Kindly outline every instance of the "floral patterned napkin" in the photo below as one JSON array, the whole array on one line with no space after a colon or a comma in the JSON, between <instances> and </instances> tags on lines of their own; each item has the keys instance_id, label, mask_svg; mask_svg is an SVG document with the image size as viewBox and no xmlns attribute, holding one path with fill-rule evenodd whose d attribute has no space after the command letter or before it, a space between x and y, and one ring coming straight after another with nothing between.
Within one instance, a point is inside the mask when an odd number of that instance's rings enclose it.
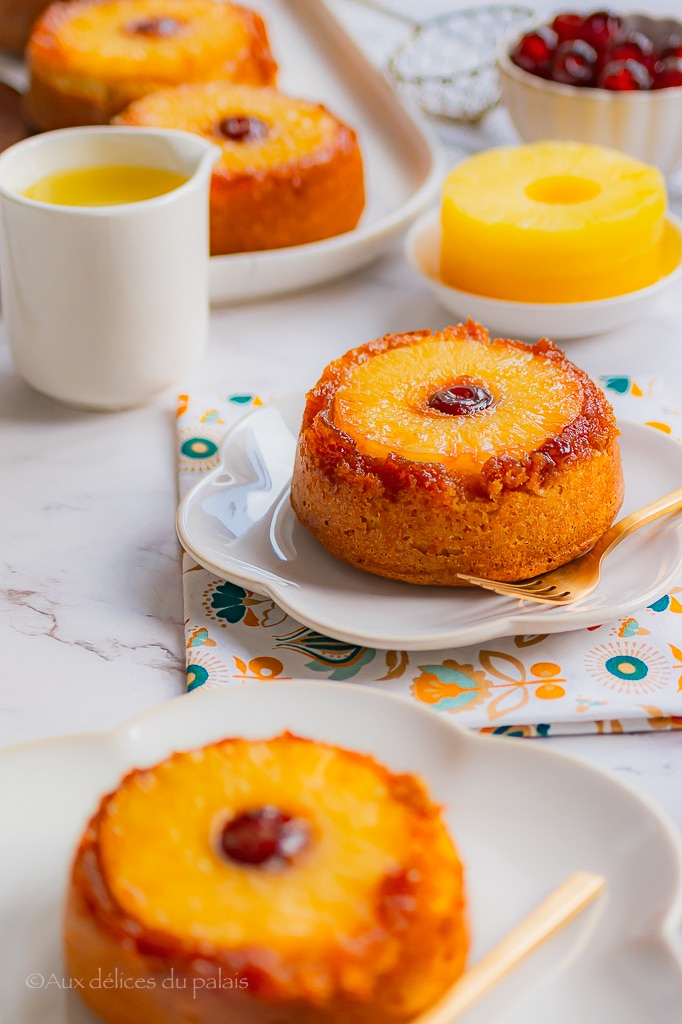
<instances>
[{"instance_id":1,"label":"floral patterned napkin","mask_svg":"<svg viewBox=\"0 0 682 1024\"><path fill-rule=\"evenodd\" d=\"M661 730L682 726L682 583L634 617L561 634L514 636L446 651L417 652L383 651L353 645L324 636L292 619L267 598L215 577L183 553L183 575L188 689L233 685L276 679L311 678L354 681L384 688L424 703L475 730L526 736L557 734ZM229 427L262 400L252 395L181 396L178 411L179 488L181 497L199 476L216 466L219 445ZM682 441L682 416L661 391L658 379L636 381L627 376L611 376L600 379L619 416L637 421Z\"/></svg>"}]
</instances>

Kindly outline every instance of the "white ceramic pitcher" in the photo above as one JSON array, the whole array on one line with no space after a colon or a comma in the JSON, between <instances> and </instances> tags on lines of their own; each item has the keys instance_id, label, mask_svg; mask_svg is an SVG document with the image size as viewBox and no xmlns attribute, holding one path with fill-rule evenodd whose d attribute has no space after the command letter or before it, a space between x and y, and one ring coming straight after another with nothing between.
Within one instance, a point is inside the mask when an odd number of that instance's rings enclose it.
<instances>
[{"instance_id":1,"label":"white ceramic pitcher","mask_svg":"<svg viewBox=\"0 0 682 1024\"><path fill-rule=\"evenodd\" d=\"M61 130L26 139L0 154L0 283L2 291L2 313L16 370L34 389L61 401L81 408L111 410L140 405L181 379L201 358L207 337L209 250L208 201L211 171L220 151L200 137L180 131L102 126ZM170 192L144 201L108 206L61 206L28 199L22 193L39 179L63 170L122 165L144 166L173 171L188 179Z\"/></svg>"}]
</instances>

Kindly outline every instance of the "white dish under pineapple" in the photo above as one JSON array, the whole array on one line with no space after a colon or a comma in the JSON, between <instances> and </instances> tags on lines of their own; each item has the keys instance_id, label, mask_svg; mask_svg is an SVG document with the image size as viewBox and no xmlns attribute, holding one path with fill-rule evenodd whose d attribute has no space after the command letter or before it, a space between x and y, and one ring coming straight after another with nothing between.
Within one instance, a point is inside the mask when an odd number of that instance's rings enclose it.
<instances>
[{"instance_id":1,"label":"white dish under pineapple","mask_svg":"<svg viewBox=\"0 0 682 1024\"><path fill-rule=\"evenodd\" d=\"M440 276L441 228L439 210L433 210L420 217L410 230L405 241L405 253L408 261L443 306L460 318L468 316L486 325L492 334L531 340L546 336L562 341L592 336L614 330L651 313L656 300L682 279L682 259L668 275L648 287L616 297L584 302L558 303L517 302L492 298L459 290L443 282ZM669 213L667 217L668 225L682 245L682 220Z\"/></svg>"},{"instance_id":2,"label":"white dish under pineapple","mask_svg":"<svg viewBox=\"0 0 682 1024\"><path fill-rule=\"evenodd\" d=\"M680 843L671 825L652 805L611 776L554 750L542 741L524 741L468 734L448 718L404 699L347 683L285 681L248 685L181 697L113 731L55 738L17 747L0 755L0 817L3 829L0 863L0 1004L6 1024L96 1024L66 976L61 954L60 925L68 869L78 838L98 799L132 767L152 765L175 750L195 748L228 735L261 738L287 731L371 754L394 771L416 772L425 780L434 798L442 804L465 865L474 964L567 875L582 868L606 876L606 891L599 901L539 950L465 1016L471 1024L678 1024L682 995L682 965L673 941L682 906Z\"/></svg>"},{"instance_id":3,"label":"white dish under pineapple","mask_svg":"<svg viewBox=\"0 0 682 1024\"><path fill-rule=\"evenodd\" d=\"M462 646L512 634L553 633L588 627L625 617L657 600L673 585L682 569L682 518L664 520L633 535L606 559L600 586L583 601L566 607L553 607L501 596L476 588L423 587L393 581L359 571L330 555L297 520L289 502L289 486L304 401L303 396L291 396L253 411L234 426L221 446L219 465L186 494L178 510L177 527L181 543L195 560L217 576L272 598L281 608L310 628L347 642L378 649L433 650ZM676 489L682 477L682 447L654 428L619 422L626 488L622 516Z\"/></svg>"}]
</instances>

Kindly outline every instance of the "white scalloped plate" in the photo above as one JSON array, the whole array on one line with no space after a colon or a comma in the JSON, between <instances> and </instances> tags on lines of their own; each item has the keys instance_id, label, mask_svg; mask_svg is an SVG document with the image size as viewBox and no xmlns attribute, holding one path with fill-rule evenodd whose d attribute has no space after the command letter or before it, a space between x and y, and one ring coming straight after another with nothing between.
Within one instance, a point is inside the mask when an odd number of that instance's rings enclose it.
<instances>
[{"instance_id":1,"label":"white scalloped plate","mask_svg":"<svg viewBox=\"0 0 682 1024\"><path fill-rule=\"evenodd\" d=\"M177 528L181 543L197 562L216 575L271 597L280 607L307 626L347 642L380 649L431 650L461 646L512 634L555 633L599 624L629 615L661 598L682 570L682 518L663 520L635 534L607 557L600 586L589 597L571 606L551 607L504 597L474 588L423 587L391 581L357 570L333 557L298 522L289 504L289 486L304 397L291 396L247 414L230 432L221 447L220 464L186 494L178 509ZM620 421L622 453L626 486L623 516L678 487L682 478L682 447L655 429Z\"/></svg>"},{"instance_id":2,"label":"white scalloped plate","mask_svg":"<svg viewBox=\"0 0 682 1024\"><path fill-rule=\"evenodd\" d=\"M55 738L21 746L0 754L0 950L0 1003L3 1024L96 1024L67 983L61 953L60 926L68 868L79 837L100 796L134 766L150 766L177 749L192 749L228 735L267 738L284 730L370 754L394 770L419 773L444 811L465 864L473 964L570 873L581 868L605 875L606 891L596 904L533 955L465 1016L469 1024L679 1024L682 1002L682 964L674 945L674 932L682 908L680 844L671 825L648 802L608 774L550 748L548 744L468 734L446 717L398 697L354 685L297 681L265 683L186 695L110 732Z\"/></svg>"}]
</instances>

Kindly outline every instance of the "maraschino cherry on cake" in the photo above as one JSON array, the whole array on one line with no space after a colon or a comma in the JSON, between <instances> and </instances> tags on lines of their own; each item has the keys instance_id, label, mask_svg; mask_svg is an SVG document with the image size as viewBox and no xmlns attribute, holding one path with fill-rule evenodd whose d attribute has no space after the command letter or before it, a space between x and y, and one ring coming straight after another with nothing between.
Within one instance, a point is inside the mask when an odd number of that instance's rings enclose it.
<instances>
[{"instance_id":1,"label":"maraschino cherry on cake","mask_svg":"<svg viewBox=\"0 0 682 1024\"><path fill-rule=\"evenodd\" d=\"M415 584L460 585L459 573L505 581L520 580L568 562L591 547L613 521L624 497L617 424L611 407L600 389L547 338L532 345L509 339L491 339L484 328L470 321L435 333L427 331L389 335L352 350L328 366L307 398L292 478L291 502L298 519L333 555L364 571Z\"/></svg>"},{"instance_id":2,"label":"maraschino cherry on cake","mask_svg":"<svg viewBox=\"0 0 682 1024\"><path fill-rule=\"evenodd\" d=\"M213 172L210 201L211 254L216 255L287 247L319 241L354 229L365 205L364 174L361 152L355 132L321 104L292 98L269 88L255 88L217 81L156 92L130 105L114 122L119 124L180 129L196 133L220 147L222 152Z\"/></svg>"},{"instance_id":3,"label":"maraschino cherry on cake","mask_svg":"<svg viewBox=\"0 0 682 1024\"><path fill-rule=\"evenodd\" d=\"M219 79L255 85L273 85L278 67L271 53L264 21L254 10L221 0L70 0L51 4L33 27L27 51L30 82L25 101L26 116L34 127L45 130L82 125L106 123L135 99L154 91L183 83Z\"/></svg>"},{"instance_id":4,"label":"maraschino cherry on cake","mask_svg":"<svg viewBox=\"0 0 682 1024\"><path fill-rule=\"evenodd\" d=\"M131 771L100 803L81 840L72 869L65 919L65 961L83 999L105 1024L405 1024L433 1002L456 980L463 968L468 942L463 906L462 866L438 808L415 776L393 773L370 757L286 733L267 740L228 739L194 751L178 753L151 768ZM130 981L109 987L96 981L109 976Z\"/></svg>"}]
</instances>

